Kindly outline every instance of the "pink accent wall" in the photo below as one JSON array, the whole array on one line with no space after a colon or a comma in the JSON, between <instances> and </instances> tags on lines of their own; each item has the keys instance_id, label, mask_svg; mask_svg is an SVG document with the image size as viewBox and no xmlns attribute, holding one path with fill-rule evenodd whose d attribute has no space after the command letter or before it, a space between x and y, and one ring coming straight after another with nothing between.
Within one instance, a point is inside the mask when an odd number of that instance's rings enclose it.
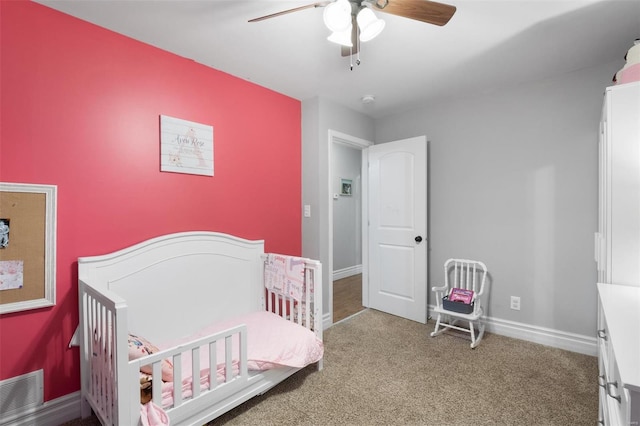
<instances>
[{"instance_id":1,"label":"pink accent wall","mask_svg":"<svg viewBox=\"0 0 640 426\"><path fill-rule=\"evenodd\" d=\"M299 101L31 2L0 1L0 181L57 185L57 306L0 316L0 380L44 368L45 401L79 390L78 348L66 348L77 324L77 257L109 252L161 234L191 230L210 230L234 234L249 239L265 239L267 251L300 255L301 247L301 108ZM161 114L214 126L215 177L159 172L159 118Z\"/></svg>"}]
</instances>

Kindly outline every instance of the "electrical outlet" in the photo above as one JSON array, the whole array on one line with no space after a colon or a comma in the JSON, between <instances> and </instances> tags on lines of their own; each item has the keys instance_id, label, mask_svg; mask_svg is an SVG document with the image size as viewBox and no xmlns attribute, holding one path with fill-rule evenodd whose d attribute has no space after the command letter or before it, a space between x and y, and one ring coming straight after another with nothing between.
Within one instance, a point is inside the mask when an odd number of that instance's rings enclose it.
<instances>
[{"instance_id":1,"label":"electrical outlet","mask_svg":"<svg viewBox=\"0 0 640 426\"><path fill-rule=\"evenodd\" d=\"M514 310L520 310L520 297L515 296L511 296L510 303L510 308Z\"/></svg>"}]
</instances>

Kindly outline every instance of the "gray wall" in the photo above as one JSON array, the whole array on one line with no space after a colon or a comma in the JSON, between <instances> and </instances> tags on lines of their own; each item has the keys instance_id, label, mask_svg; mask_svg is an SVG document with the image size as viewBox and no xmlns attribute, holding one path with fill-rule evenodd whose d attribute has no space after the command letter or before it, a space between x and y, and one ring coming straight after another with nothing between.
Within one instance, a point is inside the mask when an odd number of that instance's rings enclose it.
<instances>
[{"instance_id":1,"label":"gray wall","mask_svg":"<svg viewBox=\"0 0 640 426\"><path fill-rule=\"evenodd\" d=\"M596 270L593 251L594 233L597 229L598 147L598 129L604 89L622 64L618 62L572 72L550 79L461 100L443 102L406 113L377 120L375 124L376 144L424 134L429 139L430 271L430 286L442 282L442 264L449 257L463 257L485 261L491 274L488 316L557 330L591 336L596 326ZM509 309L510 295L521 297L521 311Z\"/></svg>"},{"instance_id":2,"label":"gray wall","mask_svg":"<svg viewBox=\"0 0 640 426\"><path fill-rule=\"evenodd\" d=\"M361 159L362 151L340 144L334 143L332 147L332 158L333 194L340 194L340 184L342 178L352 180L352 196L346 196L339 195L333 198L333 270L337 271L348 268L361 265L362 261L362 252L361 247L362 239L361 218L362 214L361 201Z\"/></svg>"},{"instance_id":3,"label":"gray wall","mask_svg":"<svg viewBox=\"0 0 640 426\"><path fill-rule=\"evenodd\" d=\"M312 204L312 218L302 218L303 255L321 260L325 268L323 278L324 313L328 313L328 213L330 196L328 189L328 129L380 143L426 134L429 141L430 287L442 281L442 264L448 257L468 257L484 261L489 266L491 291L488 313L490 317L591 337L596 325L596 272L593 257L593 233L597 230L598 128L604 88L611 84L611 77L623 64L617 61L480 96L442 102L397 115L375 120L323 99L315 98L302 102L303 122L303 204ZM521 311L509 310L509 299L512 295L521 297Z\"/></svg>"},{"instance_id":4,"label":"gray wall","mask_svg":"<svg viewBox=\"0 0 640 426\"><path fill-rule=\"evenodd\" d=\"M328 100L316 97L302 102L302 203L311 206L311 217L307 218L303 217L302 226L302 256L320 260L323 266L323 313L328 314L329 284L329 273L327 269L329 264L329 251L328 247L329 231L328 225L330 204L329 179L328 175L329 153L329 130L333 130L363 139L374 141L374 122L372 118L359 113Z\"/></svg>"}]
</instances>

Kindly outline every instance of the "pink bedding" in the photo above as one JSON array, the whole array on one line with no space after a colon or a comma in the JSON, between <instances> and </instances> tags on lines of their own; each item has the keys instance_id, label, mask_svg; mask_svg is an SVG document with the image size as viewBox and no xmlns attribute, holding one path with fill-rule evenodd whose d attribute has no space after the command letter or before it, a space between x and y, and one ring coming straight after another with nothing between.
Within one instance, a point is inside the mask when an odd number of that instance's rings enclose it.
<instances>
[{"instance_id":1,"label":"pink bedding","mask_svg":"<svg viewBox=\"0 0 640 426\"><path fill-rule=\"evenodd\" d=\"M282 366L301 368L320 360L323 355L323 343L312 331L286 320L275 314L266 311L256 312L227 321L209 326L190 336L158 345L159 349L165 349L222 331L241 324L245 324L247 328L247 354L249 370L265 370ZM188 398L191 394L191 380L192 360L190 354L183 354L181 365L184 378L182 382L183 398ZM201 347L200 358L201 373L200 384L202 389L207 389L209 369L208 360L208 347ZM223 342L217 342L217 364L216 369L218 382L224 381L224 367L225 363ZM163 387L163 407L170 407L173 402L173 382L164 382ZM238 338L236 334L233 339L233 365L234 373L238 372Z\"/></svg>"}]
</instances>

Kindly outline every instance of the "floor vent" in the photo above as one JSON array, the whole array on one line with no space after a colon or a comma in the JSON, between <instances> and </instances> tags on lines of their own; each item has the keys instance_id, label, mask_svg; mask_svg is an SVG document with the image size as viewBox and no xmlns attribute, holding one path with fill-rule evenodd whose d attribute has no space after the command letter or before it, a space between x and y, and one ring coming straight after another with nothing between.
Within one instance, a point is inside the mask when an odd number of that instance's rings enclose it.
<instances>
[{"instance_id":1,"label":"floor vent","mask_svg":"<svg viewBox=\"0 0 640 426\"><path fill-rule=\"evenodd\" d=\"M33 372L0 381L0 413L2 413L2 417L8 417L26 410L43 404L43 370L38 370Z\"/></svg>"}]
</instances>

